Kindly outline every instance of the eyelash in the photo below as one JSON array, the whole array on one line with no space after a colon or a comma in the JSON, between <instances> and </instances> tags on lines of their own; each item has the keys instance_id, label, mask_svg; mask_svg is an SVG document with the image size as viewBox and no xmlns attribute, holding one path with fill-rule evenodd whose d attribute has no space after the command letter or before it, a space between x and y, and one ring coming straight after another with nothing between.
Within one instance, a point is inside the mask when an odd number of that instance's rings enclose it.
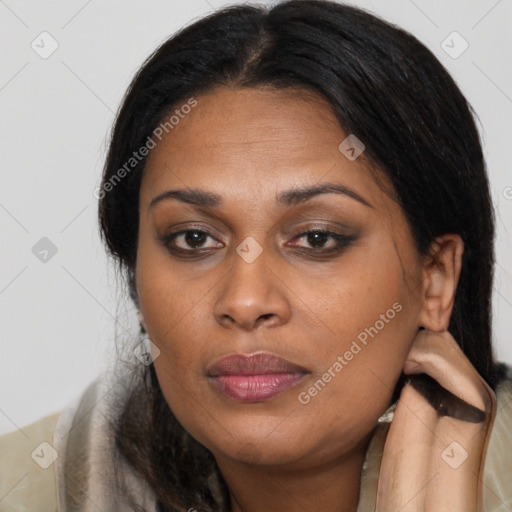
<instances>
[{"instance_id":1,"label":"eyelash","mask_svg":"<svg viewBox=\"0 0 512 512\"><path fill-rule=\"evenodd\" d=\"M319 234L328 236L337 242L335 247L330 249L316 248L309 248L299 247L300 250L315 254L338 254L347 247L352 245L356 237L346 235L326 229L313 227L295 236L292 240L299 240L311 234ZM199 253L210 250L207 248L187 249L171 247L171 243L179 236L193 233L204 234L211 238L216 239L207 231L200 229L190 228L169 234L160 237L160 241L172 255Z\"/></svg>"}]
</instances>

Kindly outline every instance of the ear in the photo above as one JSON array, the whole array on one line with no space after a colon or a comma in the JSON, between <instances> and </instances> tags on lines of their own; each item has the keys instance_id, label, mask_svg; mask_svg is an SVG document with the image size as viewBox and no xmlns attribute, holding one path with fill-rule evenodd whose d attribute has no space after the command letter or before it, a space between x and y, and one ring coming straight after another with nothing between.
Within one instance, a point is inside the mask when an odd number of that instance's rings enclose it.
<instances>
[{"instance_id":1,"label":"ear","mask_svg":"<svg viewBox=\"0 0 512 512\"><path fill-rule=\"evenodd\" d=\"M432 331L444 331L448 329L450 317L452 312L457 286L462 266L462 256L464 249L464 243L458 234L446 234L438 237L432 242L428 255L425 260L423 268L423 285L422 289L423 305L418 318L419 325Z\"/></svg>"}]
</instances>

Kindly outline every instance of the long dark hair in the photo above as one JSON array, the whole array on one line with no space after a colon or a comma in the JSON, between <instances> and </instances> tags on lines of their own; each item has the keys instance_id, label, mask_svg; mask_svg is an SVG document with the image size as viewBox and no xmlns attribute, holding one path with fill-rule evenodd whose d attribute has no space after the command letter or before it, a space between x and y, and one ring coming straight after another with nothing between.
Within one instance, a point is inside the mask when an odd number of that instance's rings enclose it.
<instances>
[{"instance_id":1,"label":"long dark hair","mask_svg":"<svg viewBox=\"0 0 512 512\"><path fill-rule=\"evenodd\" d=\"M155 129L181 105L218 86L293 88L316 92L328 100L345 134L353 133L365 143L364 159L376 172L382 172L393 185L397 200L410 223L418 253L425 256L434 238L445 233L459 233L466 245L449 330L476 369L494 390L501 376L501 366L494 362L491 340L491 299L494 258L494 216L480 140L472 109L447 71L426 47L410 34L358 8L324 0L291 0L269 7L240 5L224 8L185 27L159 47L144 63L129 87L115 121L99 196L99 218L103 240L124 276L134 303L138 305L135 283L139 193L145 158L131 162L133 152L147 144ZM229 510L229 496L212 454L188 435L174 417L161 392L153 366L136 365L131 369L138 383L112 419L118 449L154 491L161 510Z\"/></svg>"}]
</instances>

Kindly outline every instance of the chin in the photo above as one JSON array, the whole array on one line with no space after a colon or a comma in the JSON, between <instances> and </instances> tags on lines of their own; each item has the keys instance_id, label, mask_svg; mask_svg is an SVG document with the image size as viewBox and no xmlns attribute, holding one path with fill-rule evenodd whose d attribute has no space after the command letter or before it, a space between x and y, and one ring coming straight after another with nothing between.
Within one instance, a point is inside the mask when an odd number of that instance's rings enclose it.
<instances>
[{"instance_id":1,"label":"chin","mask_svg":"<svg viewBox=\"0 0 512 512\"><path fill-rule=\"evenodd\" d=\"M271 441L267 439L246 437L235 445L231 443L223 450L213 446L211 450L215 457L219 454L242 463L264 466L278 466L295 468L298 461L304 457L307 457L308 453L303 453L304 447L297 447L293 444L288 444L282 439Z\"/></svg>"}]
</instances>

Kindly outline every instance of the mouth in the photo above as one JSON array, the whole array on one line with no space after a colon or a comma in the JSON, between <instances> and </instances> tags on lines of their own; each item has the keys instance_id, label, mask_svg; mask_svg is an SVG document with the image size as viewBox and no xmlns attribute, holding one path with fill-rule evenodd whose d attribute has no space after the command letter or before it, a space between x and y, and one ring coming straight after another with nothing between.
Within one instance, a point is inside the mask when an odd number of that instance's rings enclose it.
<instances>
[{"instance_id":1,"label":"mouth","mask_svg":"<svg viewBox=\"0 0 512 512\"><path fill-rule=\"evenodd\" d=\"M267 352L259 352L251 354L235 354L221 358L208 368L207 373L209 380L216 390L236 400L244 402L258 402L267 400L295 386L310 372L304 368L297 365L283 358Z\"/></svg>"}]
</instances>

